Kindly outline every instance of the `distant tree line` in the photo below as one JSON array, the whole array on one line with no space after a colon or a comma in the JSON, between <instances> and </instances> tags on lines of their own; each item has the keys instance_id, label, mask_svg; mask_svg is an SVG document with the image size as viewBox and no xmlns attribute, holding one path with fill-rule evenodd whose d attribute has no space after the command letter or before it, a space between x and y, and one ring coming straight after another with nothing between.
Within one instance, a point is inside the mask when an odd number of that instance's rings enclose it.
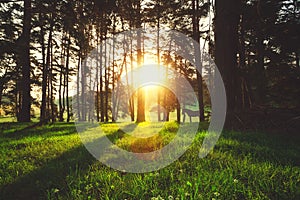
<instances>
[{"instance_id":1,"label":"distant tree line","mask_svg":"<svg viewBox=\"0 0 300 200\"><path fill-rule=\"evenodd\" d=\"M161 52L159 46L159 28L166 27L184 33L199 42L204 41L201 45L203 51L207 49L215 61L222 75L225 85L228 103L228 113L264 107L291 109L300 109L299 98L300 94L299 35L300 31L299 20L299 2L295 0L270 0L266 1L256 0L216 0L215 2L202 0L152 0L148 1L136 0L76 0L72 1L62 0L37 0L9 1L3 0L0 4L0 17L2 22L0 26L0 106L8 114L12 114L21 122L31 121L33 104L40 108L40 122L57 121L70 121L72 117L72 101L85 101L84 95L72 97L70 93L76 72L87 73L83 67L86 58L94 47L104 54L114 50L102 45L104 41L123 31L154 26L157 30L157 63L169 62L172 67L184 74L192 82L198 96L200 121L204 121L204 107L209 103L203 77L185 59L178 56ZM143 60L143 35L141 31L135 41L137 52L129 52L126 58L131 65L126 67L116 62L113 57L100 57L97 68L98 83L95 87L95 102L96 120L101 122L116 121L116 111L112 109L111 90L115 87L121 71L129 71L133 68L132 63L141 64ZM137 101L132 98L128 102L130 110L129 114L132 120L136 120L140 122L145 120L144 110L145 98L142 89L137 94ZM168 100L166 91L158 95L158 103L166 107ZM89 120L89 113L81 112L79 118L83 120ZM38 88L36 92L38 98L33 98L33 88ZM77 88L86 82L77 80ZM175 109L180 110L180 105L176 105L168 111Z\"/></svg>"}]
</instances>

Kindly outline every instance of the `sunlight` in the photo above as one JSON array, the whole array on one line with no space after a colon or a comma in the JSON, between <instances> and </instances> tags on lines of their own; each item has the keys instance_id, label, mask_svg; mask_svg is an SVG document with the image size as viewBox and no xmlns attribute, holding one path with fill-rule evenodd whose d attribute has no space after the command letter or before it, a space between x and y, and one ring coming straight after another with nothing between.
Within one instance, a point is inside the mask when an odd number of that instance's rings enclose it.
<instances>
[{"instance_id":1,"label":"sunlight","mask_svg":"<svg viewBox=\"0 0 300 200\"><path fill-rule=\"evenodd\" d=\"M139 69L138 77L143 80L143 83L145 83L149 82L149 85L151 82L156 83L163 83L166 77L164 76L164 72L161 68L154 64L150 65L148 65L142 66L140 70Z\"/></svg>"},{"instance_id":2,"label":"sunlight","mask_svg":"<svg viewBox=\"0 0 300 200\"><path fill-rule=\"evenodd\" d=\"M134 86L135 88L139 87L160 85L164 85L167 79L166 67L158 64L157 60L154 55L150 54L145 54L144 57L143 65L139 66L141 67L136 68L132 78L133 78Z\"/></svg>"},{"instance_id":3,"label":"sunlight","mask_svg":"<svg viewBox=\"0 0 300 200\"><path fill-rule=\"evenodd\" d=\"M163 85L165 84L167 80L166 69L164 66L159 66L156 64L148 64L148 63L138 68L134 76L134 79L136 83L135 85L138 87Z\"/></svg>"}]
</instances>

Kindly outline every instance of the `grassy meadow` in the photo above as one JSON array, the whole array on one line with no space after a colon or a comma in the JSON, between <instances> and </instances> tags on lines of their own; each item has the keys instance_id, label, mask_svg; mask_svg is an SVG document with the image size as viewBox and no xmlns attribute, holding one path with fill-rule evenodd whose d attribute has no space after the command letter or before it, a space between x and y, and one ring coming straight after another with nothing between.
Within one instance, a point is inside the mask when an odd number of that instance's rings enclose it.
<instances>
[{"instance_id":1,"label":"grassy meadow","mask_svg":"<svg viewBox=\"0 0 300 200\"><path fill-rule=\"evenodd\" d=\"M183 156L169 166L154 172L139 174L121 172L107 167L93 157L85 148L80 139L75 127L74 123L58 123L41 127L36 126L32 123L18 123L5 120L0 122L0 199L114 199L118 200L125 199L163 199L167 200L176 199L282 199L300 199L300 136L284 134L268 134L260 132L223 132L213 151L203 159L198 158L199 147L205 136L206 123L201 124L202 131L198 132L192 145ZM121 132L116 124L102 124L101 126L109 139L119 147L135 152L139 150L143 152L158 149L172 140L176 134L178 126L174 121L165 124L158 134L152 136L147 142L135 139L130 135ZM140 149L145 146L149 148Z\"/></svg>"}]
</instances>

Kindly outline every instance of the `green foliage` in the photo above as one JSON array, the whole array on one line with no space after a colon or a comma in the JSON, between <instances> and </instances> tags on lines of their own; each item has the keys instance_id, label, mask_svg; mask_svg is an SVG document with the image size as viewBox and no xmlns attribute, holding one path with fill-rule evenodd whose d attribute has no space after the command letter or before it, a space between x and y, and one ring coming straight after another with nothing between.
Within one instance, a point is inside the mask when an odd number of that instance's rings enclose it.
<instances>
[{"instance_id":1,"label":"green foliage","mask_svg":"<svg viewBox=\"0 0 300 200\"><path fill-rule=\"evenodd\" d=\"M155 172L140 174L134 174L119 172L105 166L93 158L82 145L73 123L61 123L28 129L29 124L13 123L1 123L0 144L0 199L31 199L35 198L50 199L300 199L300 178L299 136L273 135L258 133L227 132L223 133L214 150L205 159L198 159L199 148L205 136L205 131L199 132L192 146L181 158L165 168ZM115 142L125 141L127 136L118 134L119 129L113 124L103 124L108 134L117 134L119 138ZM166 139L167 133L173 135L179 125L170 122L165 125L159 135Z\"/></svg>"}]
</instances>

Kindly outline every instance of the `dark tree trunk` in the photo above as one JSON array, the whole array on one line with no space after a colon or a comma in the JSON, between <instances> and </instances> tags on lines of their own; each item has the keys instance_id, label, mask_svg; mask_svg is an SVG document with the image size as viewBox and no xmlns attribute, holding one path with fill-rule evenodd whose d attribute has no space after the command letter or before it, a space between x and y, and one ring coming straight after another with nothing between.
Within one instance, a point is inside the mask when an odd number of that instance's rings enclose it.
<instances>
[{"instance_id":1,"label":"dark tree trunk","mask_svg":"<svg viewBox=\"0 0 300 200\"><path fill-rule=\"evenodd\" d=\"M257 54L257 61L256 76L259 77L257 83L257 103L261 105L263 105L265 101L266 87L266 78L264 64L264 45L263 43L264 39L262 31L261 32L262 25L259 25L258 31L258 35Z\"/></svg>"},{"instance_id":2,"label":"dark tree trunk","mask_svg":"<svg viewBox=\"0 0 300 200\"><path fill-rule=\"evenodd\" d=\"M53 124L56 120L56 117L57 109L54 103L54 87L55 87L53 83L54 79L53 70L53 45L51 40L50 45L50 58L51 62L50 63L49 76L50 96L49 101L51 109L51 121Z\"/></svg>"},{"instance_id":3,"label":"dark tree trunk","mask_svg":"<svg viewBox=\"0 0 300 200\"><path fill-rule=\"evenodd\" d=\"M176 115L177 113L177 122L180 123L181 121L181 115L180 111L181 111L180 103L178 101L176 107L176 113L177 111Z\"/></svg>"},{"instance_id":4,"label":"dark tree trunk","mask_svg":"<svg viewBox=\"0 0 300 200\"><path fill-rule=\"evenodd\" d=\"M63 37L62 36L63 43L62 41L61 62L59 78L59 121L62 122L64 121L64 116L65 106L64 102L65 80L65 73L64 66L65 68L65 63L63 63L65 56L66 58L66 53L65 42L63 38L64 38L65 36L65 32L63 32Z\"/></svg>"},{"instance_id":5,"label":"dark tree trunk","mask_svg":"<svg viewBox=\"0 0 300 200\"><path fill-rule=\"evenodd\" d=\"M133 75L133 39L131 36L130 41L130 55L131 71L131 86L133 87L134 80L132 79L134 78ZM131 95L129 102L130 100L130 109L131 121L133 122L135 119L135 103L134 98L135 100L134 96L133 91Z\"/></svg>"},{"instance_id":6,"label":"dark tree trunk","mask_svg":"<svg viewBox=\"0 0 300 200\"><path fill-rule=\"evenodd\" d=\"M138 97L137 106L137 122L144 122L145 120L145 93L143 88L139 88L137 93ZM137 26L136 24L137 32L137 66L140 67L141 67L142 63L142 54L141 41L142 43L141 36L141 25L140 16L139 17L138 15ZM140 2L138 2L138 7L137 11L139 15L140 15Z\"/></svg>"},{"instance_id":7,"label":"dark tree trunk","mask_svg":"<svg viewBox=\"0 0 300 200\"><path fill-rule=\"evenodd\" d=\"M113 37L113 42L112 49L113 47L112 58L112 91L111 95L112 103L111 101L112 118L112 122L115 122L117 117L117 106L116 102L118 97L114 95L117 95L112 92L115 90L115 47L115 40L116 22L116 16L114 13L113 22L113 33L112 31Z\"/></svg>"},{"instance_id":8,"label":"dark tree trunk","mask_svg":"<svg viewBox=\"0 0 300 200\"><path fill-rule=\"evenodd\" d=\"M239 74L239 82L237 86L238 86L237 102L238 109L246 110L250 108L252 102L251 98L251 93L247 79L247 74ZM245 71L246 63L246 56L245 37L245 22L244 15L241 15L240 25L239 34L239 63L239 71Z\"/></svg>"},{"instance_id":9,"label":"dark tree trunk","mask_svg":"<svg viewBox=\"0 0 300 200\"><path fill-rule=\"evenodd\" d=\"M223 79L226 91L227 97L227 105L228 111L233 111L235 107L235 85L236 79L237 61L238 39L238 27L240 15L240 8L241 0L229 0L225 1L221 0L217 0L215 5L216 9L216 19L215 21L216 25L215 32L216 54L216 64L219 69Z\"/></svg>"},{"instance_id":10,"label":"dark tree trunk","mask_svg":"<svg viewBox=\"0 0 300 200\"><path fill-rule=\"evenodd\" d=\"M86 95L88 95L87 91L86 90L86 80L87 82L86 78L87 78L86 76L85 69L87 65L86 62L88 61L84 60L81 60L81 73L82 77L81 82L81 92L82 90L81 97L81 109L82 121L86 121L87 120L86 116L87 117L86 97Z\"/></svg>"},{"instance_id":11,"label":"dark tree trunk","mask_svg":"<svg viewBox=\"0 0 300 200\"><path fill-rule=\"evenodd\" d=\"M103 49L102 42L101 40L100 51L100 75L99 73L100 79L100 108L101 116L100 114L101 122L104 122L104 103L103 86L103 63L102 65L103 58L102 60L103 56Z\"/></svg>"},{"instance_id":12,"label":"dark tree trunk","mask_svg":"<svg viewBox=\"0 0 300 200\"><path fill-rule=\"evenodd\" d=\"M160 68L160 13L158 9L157 16L157 58L158 68ZM158 121L161 121L161 104L160 106L161 93L159 89L157 91L157 107Z\"/></svg>"},{"instance_id":13,"label":"dark tree trunk","mask_svg":"<svg viewBox=\"0 0 300 200\"><path fill-rule=\"evenodd\" d=\"M105 112L105 122L108 122L109 120L108 110L109 106L108 107L109 100L108 102L109 96L109 70L108 72L109 68L110 67L106 66L110 61L110 59L108 59L108 62L106 57L107 53L107 45L105 40L105 48L104 52L105 58L105 62L104 60L105 66L104 64L105 68L105 110L104 108Z\"/></svg>"},{"instance_id":14,"label":"dark tree trunk","mask_svg":"<svg viewBox=\"0 0 300 200\"><path fill-rule=\"evenodd\" d=\"M0 109L1 107L2 99L4 86L3 84L0 84Z\"/></svg>"},{"instance_id":15,"label":"dark tree trunk","mask_svg":"<svg viewBox=\"0 0 300 200\"><path fill-rule=\"evenodd\" d=\"M96 114L97 122L100 122L100 98L99 81L99 43L100 45L99 39L99 35L97 35L97 55L98 55L96 59L96 80L97 78L96 83L96 99L95 97L96 103Z\"/></svg>"},{"instance_id":16,"label":"dark tree trunk","mask_svg":"<svg viewBox=\"0 0 300 200\"><path fill-rule=\"evenodd\" d=\"M299 58L300 60L298 52L295 52L296 66L296 67L300 68L300 61Z\"/></svg>"},{"instance_id":17,"label":"dark tree trunk","mask_svg":"<svg viewBox=\"0 0 300 200\"><path fill-rule=\"evenodd\" d=\"M22 88L21 86L22 101L21 105L20 122L30 122L31 116L30 117L31 102L31 98L30 94L31 88L30 68L31 70L30 63L30 42L31 20L31 0L24 0L24 13L23 26L23 30L21 38L21 42L22 50L20 53L21 62L22 66Z\"/></svg>"},{"instance_id":18,"label":"dark tree trunk","mask_svg":"<svg viewBox=\"0 0 300 200\"><path fill-rule=\"evenodd\" d=\"M47 63L45 62L46 58L46 49L45 45L44 34L45 34L43 25L39 28L41 28L41 38L42 56L42 99L40 111L40 122L44 122L46 117L46 101L47 83ZM39 20L44 20L43 18Z\"/></svg>"},{"instance_id":19,"label":"dark tree trunk","mask_svg":"<svg viewBox=\"0 0 300 200\"><path fill-rule=\"evenodd\" d=\"M168 122L170 119L170 112L168 111L166 111L166 121Z\"/></svg>"},{"instance_id":20,"label":"dark tree trunk","mask_svg":"<svg viewBox=\"0 0 300 200\"><path fill-rule=\"evenodd\" d=\"M63 79L64 73L62 68L61 67L59 82L59 121L62 122L64 121L64 117L63 116L65 107L64 109L63 105L63 100L64 96L62 96L63 86L64 88Z\"/></svg>"},{"instance_id":21,"label":"dark tree trunk","mask_svg":"<svg viewBox=\"0 0 300 200\"><path fill-rule=\"evenodd\" d=\"M70 115L70 110L69 93L69 74L70 72L69 67L70 51L70 34L68 37L67 55L66 62L66 72L65 81L66 93L65 102L66 100L67 116L67 122L71 121L70 120L71 114Z\"/></svg>"},{"instance_id":22,"label":"dark tree trunk","mask_svg":"<svg viewBox=\"0 0 300 200\"><path fill-rule=\"evenodd\" d=\"M76 102L77 112L78 116L77 116L79 121L82 121L81 107L80 98L80 73L81 57L81 51L80 49L78 56L78 62L77 66L78 64L77 69L78 70L77 77L77 88L76 86L77 90Z\"/></svg>"},{"instance_id":23,"label":"dark tree trunk","mask_svg":"<svg viewBox=\"0 0 300 200\"><path fill-rule=\"evenodd\" d=\"M203 92L203 88L202 73L201 54L200 49L196 48L194 49L195 59L195 64L197 69L196 74L197 72L197 85L198 91L197 95L199 103L199 119L201 122L205 121L204 115L204 111ZM199 9L199 0L193 0L193 5L192 3L194 13L193 14L192 20L193 22L193 39L199 43L200 43L200 30L199 23L200 23L198 15Z\"/></svg>"},{"instance_id":24,"label":"dark tree trunk","mask_svg":"<svg viewBox=\"0 0 300 200\"><path fill-rule=\"evenodd\" d=\"M137 117L137 122L144 122L145 120L145 95L144 90L143 88L139 88L138 91L137 96L138 94ZM140 67L141 67L142 62L142 58L141 41L141 33L139 29L138 31L137 40L137 66Z\"/></svg>"},{"instance_id":25,"label":"dark tree trunk","mask_svg":"<svg viewBox=\"0 0 300 200\"><path fill-rule=\"evenodd\" d=\"M236 87L237 73L236 75L237 67L238 39L238 27L240 16L240 8L241 0L226 0L228 1L220 0L216 0L215 5L216 10L215 27L215 34L216 56L216 62L218 69L219 69L223 79L225 87L227 99L227 117L226 126L231 128L231 115L235 109L236 101Z\"/></svg>"}]
</instances>

